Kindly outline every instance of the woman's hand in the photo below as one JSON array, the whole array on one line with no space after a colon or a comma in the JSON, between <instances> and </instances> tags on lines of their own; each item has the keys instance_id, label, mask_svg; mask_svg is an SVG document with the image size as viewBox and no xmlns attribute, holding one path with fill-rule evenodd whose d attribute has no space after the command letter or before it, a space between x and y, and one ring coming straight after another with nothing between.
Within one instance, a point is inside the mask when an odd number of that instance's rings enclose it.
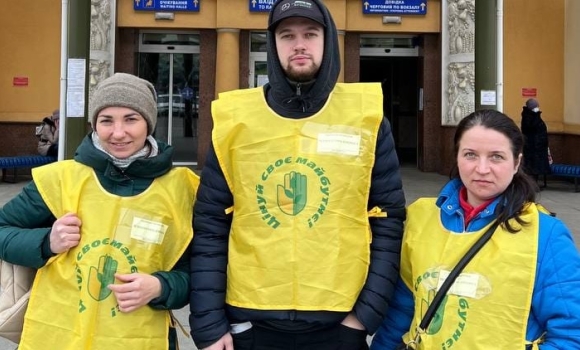
<instances>
[{"instance_id":1,"label":"woman's hand","mask_svg":"<svg viewBox=\"0 0 580 350\"><path fill-rule=\"evenodd\" d=\"M54 222L50 234L50 249L55 254L63 253L78 245L80 241L80 231L81 221L75 213L68 213L63 216Z\"/></svg>"},{"instance_id":2,"label":"woman's hand","mask_svg":"<svg viewBox=\"0 0 580 350\"><path fill-rule=\"evenodd\" d=\"M147 304L152 300L160 296L161 294L161 283L157 277L148 274L138 273L134 273L130 274L115 274L116 281L117 280L124 283L120 284L111 284L107 287L114 292L119 308L120 312L131 312Z\"/></svg>"}]
</instances>

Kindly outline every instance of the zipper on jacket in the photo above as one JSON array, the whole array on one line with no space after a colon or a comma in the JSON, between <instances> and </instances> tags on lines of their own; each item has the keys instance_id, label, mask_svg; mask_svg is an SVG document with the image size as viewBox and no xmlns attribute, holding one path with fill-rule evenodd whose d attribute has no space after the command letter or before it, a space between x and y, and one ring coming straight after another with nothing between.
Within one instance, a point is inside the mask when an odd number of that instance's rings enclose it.
<instances>
[{"instance_id":1,"label":"zipper on jacket","mask_svg":"<svg viewBox=\"0 0 580 350\"><path fill-rule=\"evenodd\" d=\"M125 170L119 168L115 166L114 167L110 172L110 177L112 178L119 177L123 179L122 181L129 181L133 184L133 180L130 176L126 175Z\"/></svg>"},{"instance_id":2,"label":"zipper on jacket","mask_svg":"<svg viewBox=\"0 0 580 350\"><path fill-rule=\"evenodd\" d=\"M296 96L301 96L301 83L297 83L296 86ZM304 101L304 100L299 99L302 105L302 112L306 112L306 105Z\"/></svg>"}]
</instances>

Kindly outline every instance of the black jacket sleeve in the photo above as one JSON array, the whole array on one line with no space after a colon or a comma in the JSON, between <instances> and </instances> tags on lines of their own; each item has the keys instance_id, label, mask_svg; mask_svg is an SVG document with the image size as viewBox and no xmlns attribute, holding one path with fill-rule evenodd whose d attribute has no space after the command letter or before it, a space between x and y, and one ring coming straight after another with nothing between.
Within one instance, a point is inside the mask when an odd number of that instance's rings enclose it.
<instances>
[{"instance_id":1,"label":"black jacket sleeve","mask_svg":"<svg viewBox=\"0 0 580 350\"><path fill-rule=\"evenodd\" d=\"M191 334L197 348L203 348L212 344L218 340L229 331L229 323L226 317L225 310L226 276L229 234L232 220L232 214L226 214L226 209L233 205L233 196L226 182L225 177L219 165L213 145L211 145L202 173L194 207L194 213L193 226L195 231L191 253L191 270L190 319Z\"/></svg>"},{"instance_id":2,"label":"black jacket sleeve","mask_svg":"<svg viewBox=\"0 0 580 350\"><path fill-rule=\"evenodd\" d=\"M405 201L399 169L399 163L389 122L385 117L381 125L377 141L375 162L373 167L368 208L380 207L387 215L387 217L369 218L372 233L371 258L368 276L363 288L354 307L354 312L358 319L365 327L369 334L373 334L381 323L385 315L397 281L399 272L401 244L405 217Z\"/></svg>"}]
</instances>

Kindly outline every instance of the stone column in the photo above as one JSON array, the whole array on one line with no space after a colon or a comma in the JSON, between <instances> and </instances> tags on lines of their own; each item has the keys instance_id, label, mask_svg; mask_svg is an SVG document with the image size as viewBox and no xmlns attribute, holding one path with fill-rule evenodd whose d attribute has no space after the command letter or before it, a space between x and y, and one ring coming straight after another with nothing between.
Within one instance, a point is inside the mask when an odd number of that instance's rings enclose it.
<instances>
[{"instance_id":1,"label":"stone column","mask_svg":"<svg viewBox=\"0 0 580 350\"><path fill-rule=\"evenodd\" d=\"M442 0L442 108L442 125L457 125L460 120L475 110L475 0Z\"/></svg>"},{"instance_id":2,"label":"stone column","mask_svg":"<svg viewBox=\"0 0 580 350\"><path fill-rule=\"evenodd\" d=\"M495 109L497 105L497 95L495 102L489 102L482 106L481 95L481 91L490 91L496 94L497 66L497 62L496 58L497 52L496 45L497 35L496 12L496 1L490 1L484 0L477 3L476 19L475 44L476 48L475 53L475 78L475 108L480 109L484 108L489 109Z\"/></svg>"},{"instance_id":3,"label":"stone column","mask_svg":"<svg viewBox=\"0 0 580 350\"><path fill-rule=\"evenodd\" d=\"M216 86L215 88L216 98L219 93L232 90L239 89L239 43L240 29L221 28L223 29L217 29L216 77Z\"/></svg>"},{"instance_id":4,"label":"stone column","mask_svg":"<svg viewBox=\"0 0 580 350\"><path fill-rule=\"evenodd\" d=\"M116 0L91 0L91 16L90 41L89 84L89 97L92 93L98 83L114 73L115 45L116 11Z\"/></svg>"},{"instance_id":5,"label":"stone column","mask_svg":"<svg viewBox=\"0 0 580 350\"><path fill-rule=\"evenodd\" d=\"M61 142L59 148L59 158L70 159L74 157L75 151L86 133L87 126L88 100L88 66L89 56L90 10L88 2L84 1L70 1L68 9L68 19L67 30L68 34L67 43L67 71L66 112L61 129L64 127L64 143Z\"/></svg>"}]
</instances>

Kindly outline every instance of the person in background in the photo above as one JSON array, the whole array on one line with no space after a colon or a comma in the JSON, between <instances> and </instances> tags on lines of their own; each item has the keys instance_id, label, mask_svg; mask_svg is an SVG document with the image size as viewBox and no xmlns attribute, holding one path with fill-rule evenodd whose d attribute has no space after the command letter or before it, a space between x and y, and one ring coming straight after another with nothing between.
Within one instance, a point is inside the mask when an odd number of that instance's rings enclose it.
<instances>
[{"instance_id":1,"label":"person in background","mask_svg":"<svg viewBox=\"0 0 580 350\"><path fill-rule=\"evenodd\" d=\"M550 161L549 145L547 127L541 116L542 113L537 99L530 98L526 102L521 113L521 129L525 139L523 154L523 165L525 172L533 177L537 182L542 174L544 182L542 187L546 187L546 175L551 173L550 167L551 159Z\"/></svg>"},{"instance_id":2,"label":"person in background","mask_svg":"<svg viewBox=\"0 0 580 350\"><path fill-rule=\"evenodd\" d=\"M269 83L262 87L223 93L212 105L213 127L212 142L203 170L195 208L190 307L191 334L198 348L208 350L283 349L350 350L368 349L367 335L375 332L386 312L397 277L405 208L399 165L389 123L383 116L383 98L380 84L337 84L340 62L337 30L329 11L320 0L283 0L275 3L269 15L267 41Z\"/></svg>"},{"instance_id":3,"label":"person in background","mask_svg":"<svg viewBox=\"0 0 580 350\"><path fill-rule=\"evenodd\" d=\"M40 155L54 157L58 156L59 128L60 113L58 109L53 111L52 115L44 118L41 124L37 129L36 134L39 139L38 143L37 150Z\"/></svg>"},{"instance_id":4,"label":"person in background","mask_svg":"<svg viewBox=\"0 0 580 350\"><path fill-rule=\"evenodd\" d=\"M53 349L176 349L176 331L170 327L170 310L182 308L188 303L189 287L189 245L193 235L191 224L194 198L199 179L191 170L172 166L173 148L151 137L155 129L157 118L156 92L150 83L133 75L118 73L100 82L91 99L89 116L93 131L86 136L76 151L74 160L67 160L32 169L33 180L23 188L22 192L0 209L0 260L38 269L31 293L19 350Z\"/></svg>"},{"instance_id":5,"label":"person in background","mask_svg":"<svg viewBox=\"0 0 580 350\"><path fill-rule=\"evenodd\" d=\"M443 188L437 198L421 198L409 206L403 241L400 278L390 310L372 342L371 350L395 349L414 340L417 349L580 349L580 257L570 232L562 221L552 216L536 202L535 184L522 170L523 135L512 119L495 110L481 110L468 115L458 125L454 140L456 160L451 179ZM500 223L491 238L465 267L443 300L429 326L418 335L417 328L443 280L474 243L495 221Z\"/></svg>"}]
</instances>

